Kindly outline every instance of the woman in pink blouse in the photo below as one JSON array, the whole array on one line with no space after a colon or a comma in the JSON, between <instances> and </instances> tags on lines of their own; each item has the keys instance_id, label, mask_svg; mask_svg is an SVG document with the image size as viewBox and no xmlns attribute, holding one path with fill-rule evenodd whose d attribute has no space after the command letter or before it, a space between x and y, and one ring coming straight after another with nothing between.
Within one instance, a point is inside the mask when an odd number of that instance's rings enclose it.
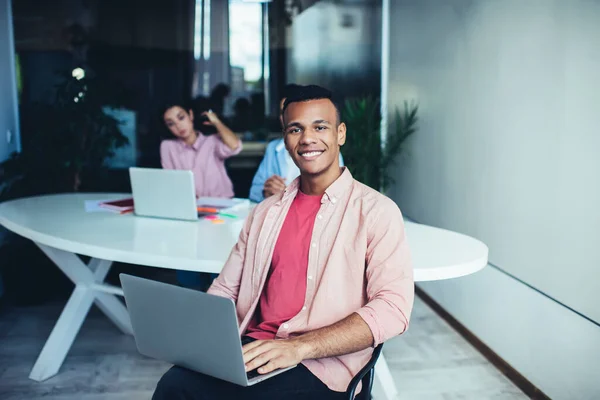
<instances>
[{"instance_id":1,"label":"woman in pink blouse","mask_svg":"<svg viewBox=\"0 0 600 400\"><path fill-rule=\"evenodd\" d=\"M161 163L163 168L168 169L191 170L194 175L196 196L221 197L230 198L234 196L233 186L225 168L225 160L230 157L239 153L242 149L241 140L224 124L220 120L216 114L210 110L201 114L208 119L203 124L214 126L218 133L214 135L206 136L194 129L194 112L179 105L171 105L164 110L163 118L167 127L177 140L164 140L160 146Z\"/></svg>"},{"instance_id":2,"label":"woman in pink blouse","mask_svg":"<svg viewBox=\"0 0 600 400\"><path fill-rule=\"evenodd\" d=\"M160 146L161 165L165 169L192 170L194 177L196 196L219 197L230 198L234 196L233 186L225 168L225 160L230 157L239 153L242 149L241 140L224 124L220 120L216 114L210 110L201 114L208 119L203 124L214 126L218 133L214 135L206 136L194 129L194 112L179 105L172 105L165 108L163 115L164 123L177 140L163 140ZM180 284L187 287L193 287L204 290L209 286L216 275L212 274L177 270L177 278Z\"/></svg>"}]
</instances>

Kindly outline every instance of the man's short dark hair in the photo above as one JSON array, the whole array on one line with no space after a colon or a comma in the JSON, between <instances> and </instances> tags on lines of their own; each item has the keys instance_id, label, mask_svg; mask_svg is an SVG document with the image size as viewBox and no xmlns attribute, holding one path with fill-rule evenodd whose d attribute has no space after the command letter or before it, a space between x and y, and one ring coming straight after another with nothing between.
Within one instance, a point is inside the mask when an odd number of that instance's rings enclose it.
<instances>
[{"instance_id":1,"label":"man's short dark hair","mask_svg":"<svg viewBox=\"0 0 600 400\"><path fill-rule=\"evenodd\" d=\"M299 90L303 87L301 85L295 84L288 84L284 86L282 98L284 98L286 99L291 96L295 93L295 91Z\"/></svg>"},{"instance_id":2,"label":"man's short dark hair","mask_svg":"<svg viewBox=\"0 0 600 400\"><path fill-rule=\"evenodd\" d=\"M283 106L282 115L283 115L290 104L298 102L305 102L315 100L327 99L332 102L336 110L337 119L336 123L338 126L341 120L340 110L331 91L318 85L308 85L296 87L286 99Z\"/></svg>"}]
</instances>

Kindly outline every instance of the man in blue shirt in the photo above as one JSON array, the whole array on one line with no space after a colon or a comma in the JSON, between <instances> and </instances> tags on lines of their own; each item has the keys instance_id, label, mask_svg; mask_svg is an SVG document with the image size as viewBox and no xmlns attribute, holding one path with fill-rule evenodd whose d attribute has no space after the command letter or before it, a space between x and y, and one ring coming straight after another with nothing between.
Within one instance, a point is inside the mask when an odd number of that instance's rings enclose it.
<instances>
[{"instance_id":1,"label":"man in blue shirt","mask_svg":"<svg viewBox=\"0 0 600 400\"><path fill-rule=\"evenodd\" d=\"M283 191L300 173L286 149L283 138L279 138L269 143L265 151L264 157L253 179L249 197L253 201L258 203L266 198ZM292 84L288 84L284 89L284 95L280 103L280 121L282 117L281 113L285 101L294 91L301 90L303 86ZM343 166L343 158L340 152L339 161L341 166Z\"/></svg>"}]
</instances>

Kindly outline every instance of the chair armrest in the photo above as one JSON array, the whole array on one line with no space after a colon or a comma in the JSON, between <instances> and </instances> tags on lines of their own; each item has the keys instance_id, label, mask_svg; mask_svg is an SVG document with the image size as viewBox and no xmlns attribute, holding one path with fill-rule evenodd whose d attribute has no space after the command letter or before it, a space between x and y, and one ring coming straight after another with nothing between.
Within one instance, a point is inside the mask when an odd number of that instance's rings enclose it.
<instances>
[{"instance_id":1,"label":"chair armrest","mask_svg":"<svg viewBox=\"0 0 600 400\"><path fill-rule=\"evenodd\" d=\"M369 372L373 372L374 367L379 357L382 350L383 344L379 344L374 350L371 358L367 364L355 375L349 384L346 392L349 400L354 400L356 390L359 383ZM370 387L363 387L362 390L370 390Z\"/></svg>"}]
</instances>

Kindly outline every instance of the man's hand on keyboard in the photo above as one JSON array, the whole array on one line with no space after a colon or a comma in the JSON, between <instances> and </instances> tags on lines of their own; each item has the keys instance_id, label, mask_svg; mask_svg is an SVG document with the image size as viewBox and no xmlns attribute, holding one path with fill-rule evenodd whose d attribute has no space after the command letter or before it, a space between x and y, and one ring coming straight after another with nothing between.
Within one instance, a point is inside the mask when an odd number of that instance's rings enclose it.
<instances>
[{"instance_id":1,"label":"man's hand on keyboard","mask_svg":"<svg viewBox=\"0 0 600 400\"><path fill-rule=\"evenodd\" d=\"M247 344L243 346L244 361L246 366L246 371L251 371L257 368L260 374L266 374L278 369L284 368L296 365L303 361L305 357L306 348L301 342L291 339L286 340L258 340Z\"/></svg>"}]
</instances>

